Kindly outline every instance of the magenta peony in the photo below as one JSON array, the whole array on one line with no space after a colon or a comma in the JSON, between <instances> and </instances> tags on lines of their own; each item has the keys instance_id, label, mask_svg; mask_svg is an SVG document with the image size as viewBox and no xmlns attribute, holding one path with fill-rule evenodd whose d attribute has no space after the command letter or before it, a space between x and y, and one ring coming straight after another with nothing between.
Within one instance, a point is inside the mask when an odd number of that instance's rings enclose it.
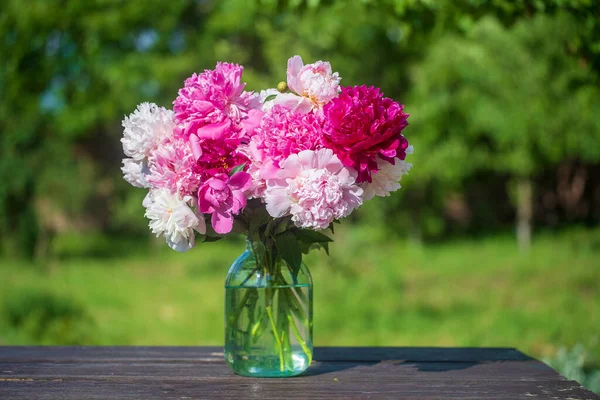
<instances>
[{"instance_id":1,"label":"magenta peony","mask_svg":"<svg viewBox=\"0 0 600 400\"><path fill-rule=\"evenodd\" d=\"M237 215L246 205L246 199L244 193L251 185L251 176L245 172L238 172L229 177L223 173L215 175L204 182L198 192L198 202L200 211L207 214L212 214L211 219L211 223L215 232L219 234L226 234L230 232L233 226L234 215Z\"/></svg>"},{"instance_id":2,"label":"magenta peony","mask_svg":"<svg viewBox=\"0 0 600 400\"><path fill-rule=\"evenodd\" d=\"M405 159L408 142L401 133L408 124L407 120L408 114L403 113L403 106L389 98L385 98L378 88L364 86L343 87L340 95L324 106L323 110L327 120L323 138L326 147L331 148L345 166L355 168L358 172L357 182L372 182L371 173L378 170L378 157L389 162L393 162L394 158Z\"/></svg>"},{"instance_id":3,"label":"magenta peony","mask_svg":"<svg viewBox=\"0 0 600 400\"><path fill-rule=\"evenodd\" d=\"M245 120L249 118L249 110L261 107L254 93L244 91L245 83L241 82L243 67L236 64L224 63L217 63L215 70L206 70L199 75L194 74L185 81L185 86L179 90L179 94L174 103L175 121L183 126L179 133L187 139L190 135L194 135L201 139L241 138L248 135L246 128Z\"/></svg>"}]
</instances>

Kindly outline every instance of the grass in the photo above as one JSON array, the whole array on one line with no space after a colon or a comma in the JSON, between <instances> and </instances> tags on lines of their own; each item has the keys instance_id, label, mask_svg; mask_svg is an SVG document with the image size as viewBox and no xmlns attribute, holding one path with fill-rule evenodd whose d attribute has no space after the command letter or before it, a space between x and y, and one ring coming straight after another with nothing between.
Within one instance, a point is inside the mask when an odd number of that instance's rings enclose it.
<instances>
[{"instance_id":1,"label":"grass","mask_svg":"<svg viewBox=\"0 0 600 400\"><path fill-rule=\"evenodd\" d=\"M562 347L570 348L579 343L589 347L588 360L598 365L600 358L600 230L573 230L556 234L537 235L529 254L519 254L512 236L502 236L460 240L442 244L424 245L382 238L379 230L356 226L338 231L329 257L316 253L306 258L314 279L314 336L316 345L405 346L512 346L539 358L551 357ZM83 254L60 259L43 268L23 262L0 260L0 344L63 343L64 334L35 336L26 325L12 323L7 312L38 315L25 305L15 310L14 304L31 304L21 300L40 292L71 301L87 313L84 319L93 321L94 329L82 329L83 335L70 337L71 342L110 345L221 345L223 341L223 282L229 265L244 248L240 239L199 246L186 254L178 254L159 246L141 254L88 258ZM69 319L56 332L63 332L78 321Z\"/></svg>"}]
</instances>

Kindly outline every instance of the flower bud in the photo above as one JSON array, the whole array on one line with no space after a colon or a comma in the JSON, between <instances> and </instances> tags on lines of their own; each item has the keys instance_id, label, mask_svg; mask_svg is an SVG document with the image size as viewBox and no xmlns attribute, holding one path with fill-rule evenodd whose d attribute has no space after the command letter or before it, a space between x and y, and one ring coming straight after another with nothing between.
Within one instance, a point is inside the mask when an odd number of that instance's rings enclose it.
<instances>
[{"instance_id":1,"label":"flower bud","mask_svg":"<svg viewBox=\"0 0 600 400\"><path fill-rule=\"evenodd\" d=\"M277 86L277 90L282 93L286 92L288 87L287 88L287 83L284 81L280 81Z\"/></svg>"}]
</instances>

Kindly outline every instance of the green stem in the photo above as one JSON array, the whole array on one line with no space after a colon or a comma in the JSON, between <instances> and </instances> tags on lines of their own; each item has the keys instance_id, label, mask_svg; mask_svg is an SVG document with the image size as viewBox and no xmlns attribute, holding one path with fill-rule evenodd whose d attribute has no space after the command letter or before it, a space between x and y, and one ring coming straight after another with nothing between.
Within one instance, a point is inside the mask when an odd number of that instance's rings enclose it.
<instances>
[{"instance_id":1,"label":"green stem","mask_svg":"<svg viewBox=\"0 0 600 400\"><path fill-rule=\"evenodd\" d=\"M307 355L308 359L308 364L310 364L312 360L312 352L308 347L306 343L303 338L302 338L300 333L292 316L292 315L288 314L287 316L290 323L290 325L295 336L298 342L306 355Z\"/></svg>"},{"instance_id":2,"label":"green stem","mask_svg":"<svg viewBox=\"0 0 600 400\"><path fill-rule=\"evenodd\" d=\"M284 359L282 346L277 330L271 307L271 305L266 306L266 311L268 315L275 338L277 343L280 360L280 369L282 373L284 370Z\"/></svg>"},{"instance_id":3,"label":"green stem","mask_svg":"<svg viewBox=\"0 0 600 400\"><path fill-rule=\"evenodd\" d=\"M247 302L251 292L251 290L247 290L243 298L242 299L235 308L233 316L230 317L230 326L233 327L236 325L240 315L246 303Z\"/></svg>"}]
</instances>

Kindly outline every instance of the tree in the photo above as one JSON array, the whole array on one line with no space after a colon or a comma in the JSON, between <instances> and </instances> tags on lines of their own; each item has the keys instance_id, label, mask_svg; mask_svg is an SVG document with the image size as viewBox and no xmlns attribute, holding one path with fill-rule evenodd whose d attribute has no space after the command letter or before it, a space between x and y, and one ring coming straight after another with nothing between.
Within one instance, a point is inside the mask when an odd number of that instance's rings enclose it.
<instances>
[{"instance_id":1,"label":"tree","mask_svg":"<svg viewBox=\"0 0 600 400\"><path fill-rule=\"evenodd\" d=\"M567 53L576 51L582 28L572 17L562 14L552 17L540 14L530 19L520 21L510 28L505 28L495 18L487 17L479 20L466 35L455 35L440 39L431 48L427 57L414 71L413 101L417 121L413 120L416 147L428 150L414 155L422 173L452 180L461 180L479 171L498 171L514 177L517 195L517 232L521 248L529 247L531 227L532 178L546 168L556 166L564 157L596 162L600 159L600 154L596 150L600 144L600 125L594 115L600 106L600 93L595 85L596 76L584 59L571 56Z\"/></svg>"}]
</instances>

